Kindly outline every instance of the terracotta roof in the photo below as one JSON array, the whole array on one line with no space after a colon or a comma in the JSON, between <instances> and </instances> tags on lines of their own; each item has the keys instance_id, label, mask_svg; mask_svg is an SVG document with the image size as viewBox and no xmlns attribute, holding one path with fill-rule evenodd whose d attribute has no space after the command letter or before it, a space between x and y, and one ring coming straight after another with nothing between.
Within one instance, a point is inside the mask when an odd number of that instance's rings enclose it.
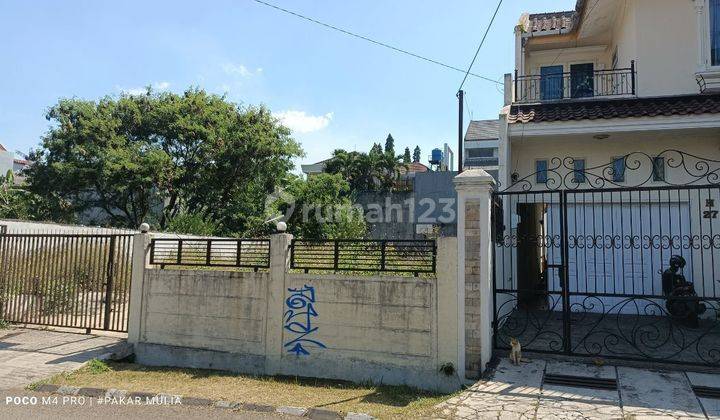
<instances>
[{"instance_id":1,"label":"terracotta roof","mask_svg":"<svg viewBox=\"0 0 720 420\"><path fill-rule=\"evenodd\" d=\"M529 17L529 26L528 31L534 33L561 30L569 32L571 31L574 25L576 13L575 11L563 11L559 12L555 12L538 14L531 14Z\"/></svg>"},{"instance_id":2,"label":"terracotta roof","mask_svg":"<svg viewBox=\"0 0 720 420\"><path fill-rule=\"evenodd\" d=\"M706 114L715 114L720 113L720 95L691 95L645 98L619 99L559 102L542 104L518 105L512 106L507 120L512 123L550 122L643 117Z\"/></svg>"},{"instance_id":3,"label":"terracotta roof","mask_svg":"<svg viewBox=\"0 0 720 420\"><path fill-rule=\"evenodd\" d=\"M499 138L499 119L493 120L475 120L471 121L465 135L465 141L490 140L495 140Z\"/></svg>"},{"instance_id":4,"label":"terracotta roof","mask_svg":"<svg viewBox=\"0 0 720 420\"><path fill-rule=\"evenodd\" d=\"M24 159L14 159L14 163L19 164L26 165L30 162Z\"/></svg>"},{"instance_id":5,"label":"terracotta roof","mask_svg":"<svg viewBox=\"0 0 720 420\"><path fill-rule=\"evenodd\" d=\"M413 162L409 164L408 165L408 172L426 172L430 169L427 166L419 162Z\"/></svg>"}]
</instances>

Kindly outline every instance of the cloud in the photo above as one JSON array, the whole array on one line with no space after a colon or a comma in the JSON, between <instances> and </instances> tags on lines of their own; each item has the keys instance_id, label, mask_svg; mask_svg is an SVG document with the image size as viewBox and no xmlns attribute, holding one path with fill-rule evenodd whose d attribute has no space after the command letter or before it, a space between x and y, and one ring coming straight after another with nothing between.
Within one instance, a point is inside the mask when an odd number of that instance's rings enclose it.
<instances>
[{"instance_id":1,"label":"cloud","mask_svg":"<svg viewBox=\"0 0 720 420\"><path fill-rule=\"evenodd\" d=\"M244 64L239 64L227 63L222 66L223 71L228 75L239 76L243 78L249 78L253 76L263 74L263 69L258 67L255 71L249 70Z\"/></svg>"},{"instance_id":2,"label":"cloud","mask_svg":"<svg viewBox=\"0 0 720 420\"><path fill-rule=\"evenodd\" d=\"M276 113L273 115L280 120L285 126L298 133L308 133L321 130L327 127L330 123L333 117L333 113L331 112L324 115L315 116L306 114L306 112L302 111L289 110Z\"/></svg>"},{"instance_id":3,"label":"cloud","mask_svg":"<svg viewBox=\"0 0 720 420\"><path fill-rule=\"evenodd\" d=\"M119 86L116 86L116 90L131 95L143 95L147 92L147 87L143 87L123 88ZM168 90L171 84L166 81L162 81L156 82L150 85L154 91L163 91Z\"/></svg>"}]
</instances>

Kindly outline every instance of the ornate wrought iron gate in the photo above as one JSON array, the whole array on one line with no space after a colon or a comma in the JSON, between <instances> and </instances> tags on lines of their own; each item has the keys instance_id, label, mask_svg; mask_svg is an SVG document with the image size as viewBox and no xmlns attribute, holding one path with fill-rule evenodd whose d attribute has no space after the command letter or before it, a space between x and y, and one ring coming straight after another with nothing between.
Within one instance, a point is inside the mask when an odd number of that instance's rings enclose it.
<instances>
[{"instance_id":1,"label":"ornate wrought iron gate","mask_svg":"<svg viewBox=\"0 0 720 420\"><path fill-rule=\"evenodd\" d=\"M494 320L494 344L497 349L507 349L512 338L519 340L524 350L606 358L617 358L720 366L720 180L710 163L718 163L676 151L666 151L655 156L632 154L603 166L577 171L572 159L558 159L538 177L534 174L517 181L508 189L494 194L493 214L495 231ZM658 156L664 156L668 180L660 179L654 166ZM651 174L647 177L630 173L642 171L641 158L649 159ZM616 175L621 168L623 177Z\"/></svg>"}]
</instances>

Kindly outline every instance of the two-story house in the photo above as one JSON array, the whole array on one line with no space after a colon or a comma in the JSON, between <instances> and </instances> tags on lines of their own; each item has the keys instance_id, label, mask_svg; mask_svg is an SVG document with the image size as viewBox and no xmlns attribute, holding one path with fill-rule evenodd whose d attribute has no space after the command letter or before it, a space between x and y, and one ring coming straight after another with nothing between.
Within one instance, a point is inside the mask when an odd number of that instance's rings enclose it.
<instances>
[{"instance_id":1,"label":"two-story house","mask_svg":"<svg viewBox=\"0 0 720 420\"><path fill-rule=\"evenodd\" d=\"M720 223L718 217L720 205L720 0L578 0L575 10L523 15L515 28L515 72L505 78L505 104L499 124L499 184L494 203L495 231L496 345L507 348L510 338L518 338L525 349L588 356L644 359L720 366Z\"/></svg>"}]
</instances>

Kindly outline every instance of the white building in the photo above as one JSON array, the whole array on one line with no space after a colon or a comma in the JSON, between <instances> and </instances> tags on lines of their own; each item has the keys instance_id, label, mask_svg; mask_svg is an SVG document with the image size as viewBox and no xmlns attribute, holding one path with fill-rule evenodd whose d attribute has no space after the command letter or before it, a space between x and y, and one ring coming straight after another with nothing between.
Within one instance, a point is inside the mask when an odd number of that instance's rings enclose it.
<instances>
[{"instance_id":1,"label":"white building","mask_svg":"<svg viewBox=\"0 0 720 420\"><path fill-rule=\"evenodd\" d=\"M496 179L498 179L499 159L498 161L499 139L499 121L497 120L475 120L471 121L466 132L464 140L464 153L463 166L466 168L481 168L485 170Z\"/></svg>"},{"instance_id":2,"label":"white building","mask_svg":"<svg viewBox=\"0 0 720 420\"><path fill-rule=\"evenodd\" d=\"M720 294L720 108L720 0L578 0L575 10L523 15L515 29L515 73L505 77L505 105L499 118L499 185L495 203L496 291L497 344L502 348L513 335L521 340L523 348L580 355L645 359L720 366L718 322ZM682 320L671 309L661 275L673 255L681 255L688 263L681 272L691 282L705 310L699 317L699 326L689 327L695 320ZM547 311L557 315L540 316L533 324L517 314ZM648 329L658 327L654 336Z\"/></svg>"}]
</instances>

